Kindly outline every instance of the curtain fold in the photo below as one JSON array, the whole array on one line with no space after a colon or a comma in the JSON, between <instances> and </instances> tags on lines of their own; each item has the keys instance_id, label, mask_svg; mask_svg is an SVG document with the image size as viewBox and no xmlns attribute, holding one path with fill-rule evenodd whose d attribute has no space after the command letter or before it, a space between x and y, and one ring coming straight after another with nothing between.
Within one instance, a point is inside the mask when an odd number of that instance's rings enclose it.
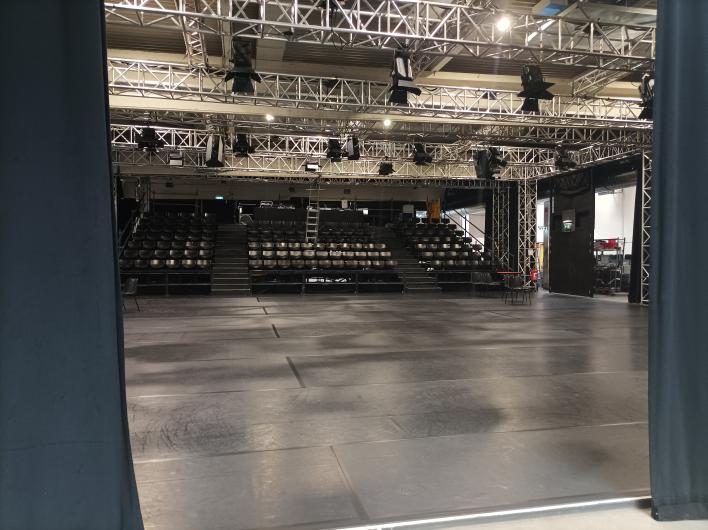
<instances>
[{"instance_id":1,"label":"curtain fold","mask_svg":"<svg viewBox=\"0 0 708 530\"><path fill-rule=\"evenodd\" d=\"M121 304L118 278L107 114L103 4L98 0L63 2L42 0L34 2L7 2L3 7L4 25L0 40L9 59L1 90L4 136L0 146L0 242L1 266L0 311L0 528L11 530L143 530L130 450L124 383Z\"/></svg>"},{"instance_id":2,"label":"curtain fold","mask_svg":"<svg viewBox=\"0 0 708 530\"><path fill-rule=\"evenodd\" d=\"M706 176L706 146L708 142L708 107L703 100L708 81L708 3L703 0L660 0L658 22L653 165L650 306L650 411L649 416L652 496L654 517L659 520L708 519L708 324L708 284L705 280L708 258L706 206L708 202L708 180Z\"/></svg>"}]
</instances>

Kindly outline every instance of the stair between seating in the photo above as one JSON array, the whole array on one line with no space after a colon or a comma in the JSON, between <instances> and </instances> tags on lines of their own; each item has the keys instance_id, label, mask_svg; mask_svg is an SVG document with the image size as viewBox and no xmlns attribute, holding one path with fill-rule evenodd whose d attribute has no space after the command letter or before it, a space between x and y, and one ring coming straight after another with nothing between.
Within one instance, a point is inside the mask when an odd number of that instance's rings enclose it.
<instances>
[{"instance_id":1,"label":"stair between seating","mask_svg":"<svg viewBox=\"0 0 708 530\"><path fill-rule=\"evenodd\" d=\"M406 293L413 294L439 294L442 292L440 287L436 285L434 278L421 266L418 260L404 245L398 236L389 228L376 228L376 240L386 244L387 248L392 252L392 259L397 261L398 265L395 270L400 273L404 280L404 288Z\"/></svg>"},{"instance_id":2,"label":"stair between seating","mask_svg":"<svg viewBox=\"0 0 708 530\"><path fill-rule=\"evenodd\" d=\"M247 230L245 225L235 224L224 224L218 226L215 248L211 291L212 295L237 296L250 295L251 291L249 278L247 246Z\"/></svg>"}]
</instances>

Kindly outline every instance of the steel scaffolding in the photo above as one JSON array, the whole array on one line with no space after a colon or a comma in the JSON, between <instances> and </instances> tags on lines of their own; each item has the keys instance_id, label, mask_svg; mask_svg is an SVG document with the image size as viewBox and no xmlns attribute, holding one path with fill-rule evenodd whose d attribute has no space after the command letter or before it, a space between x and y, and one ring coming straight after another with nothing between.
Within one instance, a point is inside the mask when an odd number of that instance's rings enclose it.
<instances>
[{"instance_id":1,"label":"steel scaffolding","mask_svg":"<svg viewBox=\"0 0 708 530\"><path fill-rule=\"evenodd\" d=\"M225 80L226 70L188 64L108 57L109 95L232 104L250 107L274 106L285 109L304 109L316 111L341 111L390 116L408 116L473 120L482 124L499 123L536 126L579 127L603 127L626 128L638 130L651 128L651 123L638 118L642 110L639 99L584 97L558 95L549 101L540 101L541 112L537 114L523 112L521 108L524 100L513 91L417 84L423 94L411 98L407 105L394 105L388 102L390 84L385 82L260 72L262 81L255 84L253 95L234 95Z\"/></svg>"},{"instance_id":2,"label":"steel scaffolding","mask_svg":"<svg viewBox=\"0 0 708 530\"><path fill-rule=\"evenodd\" d=\"M329 0L324 4L318 0L232 0L225 5L217 0L198 0L196 9L177 1L161 0L125 0L121 2L105 2L106 23L180 30L183 19L199 21L198 32L221 36L226 32L240 37L270 39L338 46L351 46L394 49L413 47L417 54L434 58L458 54L519 62L535 62L596 69L630 71L649 68L654 58L655 27L599 21L586 16L580 8L572 16L550 17L494 9L477 3L450 3L422 0ZM510 19L510 31L499 31L495 23L502 14Z\"/></svg>"},{"instance_id":3,"label":"steel scaffolding","mask_svg":"<svg viewBox=\"0 0 708 530\"><path fill-rule=\"evenodd\" d=\"M346 135L306 135L290 134L286 136L261 133L249 133L245 135L249 144L254 150L253 156L293 156L326 158L329 139L334 138L344 141ZM426 150L436 162L465 165L466 171L471 171L473 151L486 149L489 144L470 141L461 140L454 142L442 143L424 142ZM414 150L412 141L397 141L359 138L360 157L364 159L380 160L386 158L397 161L410 161L413 156ZM175 150L202 150L206 148L208 137L216 131L153 126L158 139L164 142L164 148ZM537 149L521 147L508 147L498 146L502 158L507 161L507 167L520 166L540 166L547 172L552 168L554 153L553 149ZM111 124L111 140L115 147L136 147L139 135L144 126ZM231 152L231 146L226 146L227 153Z\"/></svg>"},{"instance_id":4,"label":"steel scaffolding","mask_svg":"<svg viewBox=\"0 0 708 530\"><path fill-rule=\"evenodd\" d=\"M510 266L510 250L509 246L510 240L509 222L510 210L510 191L508 185L496 187L492 193L493 219L492 249L493 257L493 265L496 270L509 270Z\"/></svg>"},{"instance_id":5,"label":"steel scaffolding","mask_svg":"<svg viewBox=\"0 0 708 530\"><path fill-rule=\"evenodd\" d=\"M537 180L531 179L519 180L518 187L518 233L517 270L523 278L526 286L531 286L531 270L538 267L536 254L537 200Z\"/></svg>"},{"instance_id":6,"label":"steel scaffolding","mask_svg":"<svg viewBox=\"0 0 708 530\"><path fill-rule=\"evenodd\" d=\"M148 121L168 127L204 129L214 127L226 129L236 126L242 131L275 135L304 134L315 135L358 134L363 137L409 141L411 137L424 137L432 142L448 142L452 139L465 139L491 145L511 145L552 149L561 144L571 147L605 146L632 149L651 146L652 129L578 128L543 126L526 126L499 124L482 126L460 120L449 121L395 120L390 128L383 127L379 116L374 119L348 118L344 116L338 119L280 116L274 121L267 121L263 116L243 115L234 109L230 111L222 110L217 114L205 112L151 109L146 102L144 108L126 108L115 106L111 108L112 123L136 124Z\"/></svg>"},{"instance_id":7,"label":"steel scaffolding","mask_svg":"<svg viewBox=\"0 0 708 530\"><path fill-rule=\"evenodd\" d=\"M641 190L636 191L641 194L641 218L642 222L641 239L641 254L640 258L641 262L641 303L645 305L649 305L650 297L651 248L652 205L652 152L648 150L643 150L641 154L642 166Z\"/></svg>"}]
</instances>

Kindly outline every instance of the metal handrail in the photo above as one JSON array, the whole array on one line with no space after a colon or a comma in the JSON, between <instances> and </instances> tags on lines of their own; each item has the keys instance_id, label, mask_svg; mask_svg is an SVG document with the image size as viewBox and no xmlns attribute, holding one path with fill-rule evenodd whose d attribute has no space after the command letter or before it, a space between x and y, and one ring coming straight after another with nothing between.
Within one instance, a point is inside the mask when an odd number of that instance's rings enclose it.
<instances>
[{"instance_id":1,"label":"metal handrail","mask_svg":"<svg viewBox=\"0 0 708 530\"><path fill-rule=\"evenodd\" d=\"M471 238L475 240L476 242L484 247L484 243L471 233L463 226L453 218L448 215L448 212L451 211L459 214L459 210L448 210L448 211L443 211L442 214L444 217L448 219L465 233L466 236ZM471 225L484 235L486 240L486 233L474 224L475 223L470 222L468 223Z\"/></svg>"},{"instance_id":2,"label":"metal handrail","mask_svg":"<svg viewBox=\"0 0 708 530\"><path fill-rule=\"evenodd\" d=\"M140 218L137 214L139 210L136 208L131 212L131 216L129 220L123 230L119 236L118 240L120 245L119 256L121 256L127 244L130 239L130 235L134 233L137 223Z\"/></svg>"}]
</instances>

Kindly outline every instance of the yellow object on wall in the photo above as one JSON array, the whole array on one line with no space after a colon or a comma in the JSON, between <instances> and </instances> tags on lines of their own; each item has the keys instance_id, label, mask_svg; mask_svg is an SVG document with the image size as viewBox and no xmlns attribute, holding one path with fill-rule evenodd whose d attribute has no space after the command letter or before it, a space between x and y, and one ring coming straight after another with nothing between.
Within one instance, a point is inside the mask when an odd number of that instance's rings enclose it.
<instances>
[{"instance_id":1,"label":"yellow object on wall","mask_svg":"<svg viewBox=\"0 0 708 530\"><path fill-rule=\"evenodd\" d=\"M439 220L441 217L441 205L440 200L433 200L428 202L427 207L427 211L428 219L435 219Z\"/></svg>"}]
</instances>

